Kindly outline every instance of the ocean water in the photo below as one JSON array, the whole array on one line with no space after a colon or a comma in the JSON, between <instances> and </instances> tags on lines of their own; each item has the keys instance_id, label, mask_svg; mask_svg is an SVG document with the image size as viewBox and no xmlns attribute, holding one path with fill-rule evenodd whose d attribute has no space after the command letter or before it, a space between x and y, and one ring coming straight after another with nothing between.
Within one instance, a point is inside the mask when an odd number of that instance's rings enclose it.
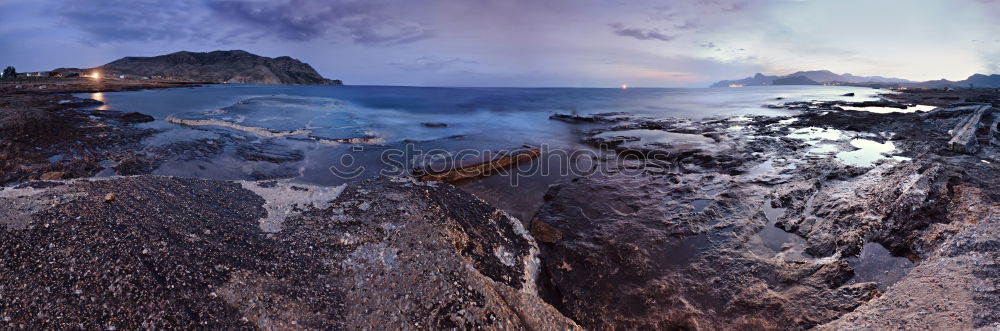
<instances>
[{"instance_id":1,"label":"ocean water","mask_svg":"<svg viewBox=\"0 0 1000 331\"><path fill-rule=\"evenodd\" d=\"M77 96L101 100L107 103L99 109L139 112L153 116L157 121L140 125L162 131L143 142L150 149L182 151L168 158L154 174L221 179L293 178L299 182L322 185L336 185L361 178L376 176L388 168L394 169L407 163L416 155L443 152L504 150L528 145L573 151L589 148L579 142L586 125L570 124L547 119L551 114L623 112L652 117L676 117L696 119L743 115L789 116L789 111L765 108L761 105L791 101L830 100L842 99L855 101L874 100L877 90L851 87L783 86L709 89L665 89L643 88L616 89L562 88L445 88L366 86L283 86L227 84L188 88L83 94ZM463 184L464 188L524 219L540 203L546 187L562 177L556 174L568 164L558 164L548 174L521 178L515 187L503 176ZM206 149L182 145L198 141ZM406 151L403 156L386 158L395 151ZM424 125L424 123L444 123L445 127ZM841 97L852 91L857 97Z\"/></svg>"}]
</instances>

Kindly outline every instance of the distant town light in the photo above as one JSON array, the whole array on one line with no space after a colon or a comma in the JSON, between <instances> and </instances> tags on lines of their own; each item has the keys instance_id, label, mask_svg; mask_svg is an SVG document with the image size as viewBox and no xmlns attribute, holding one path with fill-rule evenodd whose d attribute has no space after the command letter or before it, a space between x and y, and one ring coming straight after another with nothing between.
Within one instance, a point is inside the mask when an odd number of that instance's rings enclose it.
<instances>
[{"instance_id":1,"label":"distant town light","mask_svg":"<svg viewBox=\"0 0 1000 331\"><path fill-rule=\"evenodd\" d=\"M627 89L628 87L628 85L626 84L622 84L621 89Z\"/></svg>"},{"instance_id":2,"label":"distant town light","mask_svg":"<svg viewBox=\"0 0 1000 331\"><path fill-rule=\"evenodd\" d=\"M99 73L95 72L96 73L92 73L89 77L95 79L100 79L101 77Z\"/></svg>"}]
</instances>

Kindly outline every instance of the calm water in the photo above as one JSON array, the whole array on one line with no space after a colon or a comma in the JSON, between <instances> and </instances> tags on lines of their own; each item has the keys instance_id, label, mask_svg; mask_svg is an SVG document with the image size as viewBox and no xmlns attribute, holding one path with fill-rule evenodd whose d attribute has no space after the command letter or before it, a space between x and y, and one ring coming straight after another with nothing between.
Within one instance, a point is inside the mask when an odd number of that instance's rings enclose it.
<instances>
[{"instance_id":1,"label":"calm water","mask_svg":"<svg viewBox=\"0 0 1000 331\"><path fill-rule=\"evenodd\" d=\"M749 115L787 115L787 111L764 108L760 105L786 101L834 100L849 92L856 92L855 101L872 99L876 91L864 88L807 86L755 87L732 89L644 89L514 88L423 88L419 87L214 85L205 87L90 94L77 95L107 102L103 109L141 112L155 117L157 121L141 125L164 130L144 143L150 148L165 147L201 139L225 146L219 153L185 153L169 158L154 174L221 179L251 179L269 175L294 178L299 182L322 185L335 185L355 179L335 175L330 168L352 170L364 166L358 177L374 176L387 166L381 160L384 151L392 149L441 150L502 150L526 144L571 150L587 148L578 143L583 127L547 119L553 113L580 113L625 112L656 117L679 117L697 119L719 116ZM523 218L529 217L547 186L559 178L555 176L537 176L519 180L518 187L509 187L507 178L490 178L467 184L462 187ZM280 162L248 161L243 153L252 150L295 155ZM219 125L189 126L167 122L169 118ZM334 143L349 138L360 138L366 143ZM421 123L445 123L447 127L429 127Z\"/></svg>"}]
</instances>

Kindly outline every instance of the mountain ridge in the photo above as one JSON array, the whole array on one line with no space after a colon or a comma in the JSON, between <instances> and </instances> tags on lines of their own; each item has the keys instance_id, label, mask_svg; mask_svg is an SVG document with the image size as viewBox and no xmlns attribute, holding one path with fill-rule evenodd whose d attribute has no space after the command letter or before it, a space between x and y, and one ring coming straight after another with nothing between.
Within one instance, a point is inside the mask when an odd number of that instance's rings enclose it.
<instances>
[{"instance_id":1,"label":"mountain ridge","mask_svg":"<svg viewBox=\"0 0 1000 331\"><path fill-rule=\"evenodd\" d=\"M837 74L827 70L812 70L808 71L800 71L786 75L766 75L758 73L751 77L733 80L723 80L715 83L710 87L727 87L731 85L756 86L774 85L773 82L780 79L787 79L797 77L804 77L817 83L822 84L835 82L840 83L856 84L865 83L916 83L916 82L904 79L878 76L857 76L849 73L841 74Z\"/></svg>"},{"instance_id":2,"label":"mountain ridge","mask_svg":"<svg viewBox=\"0 0 1000 331\"><path fill-rule=\"evenodd\" d=\"M310 65L288 56L281 56L273 58L261 56L241 50L199 52L181 51L163 55L149 57L127 56L95 68L85 69L57 69L53 71L86 73L96 71L105 76L129 76L151 78L161 78L191 81L225 83L304 85L342 85L341 81L324 78Z\"/></svg>"},{"instance_id":3,"label":"mountain ridge","mask_svg":"<svg viewBox=\"0 0 1000 331\"><path fill-rule=\"evenodd\" d=\"M973 74L964 80L952 81L944 79L921 82L897 78L878 76L858 76L847 73L843 74L837 74L827 70L813 70L811 71L801 71L786 75L765 75L761 73L757 73L753 76L741 79L719 81L711 85L711 87L750 86L789 85L802 85L800 84L787 84L803 78L811 80L819 84L825 84L855 86L878 86L887 85L903 87L934 88L966 88L970 87L987 88L1000 88L1000 75L996 74L987 75L983 74Z\"/></svg>"}]
</instances>

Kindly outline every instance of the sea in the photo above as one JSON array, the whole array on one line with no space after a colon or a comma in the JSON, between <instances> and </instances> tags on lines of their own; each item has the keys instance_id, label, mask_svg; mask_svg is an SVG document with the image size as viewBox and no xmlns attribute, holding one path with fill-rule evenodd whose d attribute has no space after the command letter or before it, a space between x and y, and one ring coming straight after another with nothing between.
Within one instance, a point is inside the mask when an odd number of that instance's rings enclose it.
<instances>
[{"instance_id":1,"label":"sea","mask_svg":"<svg viewBox=\"0 0 1000 331\"><path fill-rule=\"evenodd\" d=\"M147 150L173 152L152 173L162 175L232 180L284 178L298 183L325 186L340 185L350 181L408 171L416 159L443 154L508 150L532 146L571 152L585 151L590 147L581 142L582 134L593 127L548 119L552 114L587 114L621 112L647 117L701 119L749 115L782 116L793 114L787 110L767 108L763 105L793 101L834 100L877 100L876 92L886 92L867 88L831 86L770 86L735 88L517 88L417 87L377 86L290 86L219 84L199 87L81 94L76 96L104 101L103 109L144 113L157 120L139 125L159 132L141 142ZM541 203L548 186L573 175L561 170L584 161L572 160L564 164L542 166L549 171L529 176L498 176L462 183L458 186L526 221ZM854 92L854 97L842 96Z\"/></svg>"}]
</instances>

